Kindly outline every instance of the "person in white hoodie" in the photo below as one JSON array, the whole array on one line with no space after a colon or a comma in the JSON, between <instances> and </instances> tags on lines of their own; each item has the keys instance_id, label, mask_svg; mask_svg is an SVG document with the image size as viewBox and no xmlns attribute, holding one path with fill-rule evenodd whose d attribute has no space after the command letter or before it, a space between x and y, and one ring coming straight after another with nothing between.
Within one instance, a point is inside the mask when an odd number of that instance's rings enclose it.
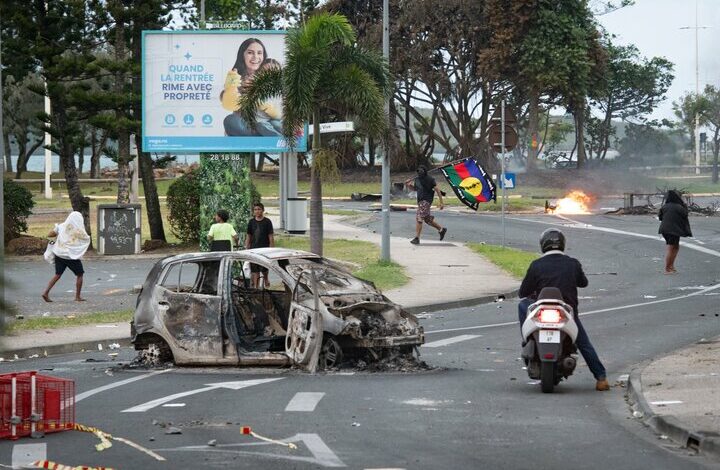
<instances>
[{"instance_id":1,"label":"person in white hoodie","mask_svg":"<svg viewBox=\"0 0 720 470\"><path fill-rule=\"evenodd\" d=\"M90 237L85 230L83 217L80 212L72 211L63 224L59 224L49 233L48 237L56 237L56 241L52 246L52 251L54 258L55 273L41 297L47 302L52 302L49 296L50 291L68 267L76 276L76 286L75 301L86 301L81 296L83 281L84 270L81 259L89 247Z\"/></svg>"}]
</instances>

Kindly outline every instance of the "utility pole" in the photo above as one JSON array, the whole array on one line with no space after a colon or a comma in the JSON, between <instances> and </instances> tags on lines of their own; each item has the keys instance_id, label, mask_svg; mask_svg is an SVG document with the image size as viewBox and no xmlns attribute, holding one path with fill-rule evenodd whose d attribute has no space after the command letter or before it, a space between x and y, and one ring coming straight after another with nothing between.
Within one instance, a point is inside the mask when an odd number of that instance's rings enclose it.
<instances>
[{"instance_id":1,"label":"utility pole","mask_svg":"<svg viewBox=\"0 0 720 470\"><path fill-rule=\"evenodd\" d=\"M5 217L4 196L5 158L0 158L0 303L5 304L5 287L4 264L4 255L5 247L4 238L5 230L4 223ZM0 131L3 129L3 98L2 77L2 57L0 56ZM0 149L4 149L4 133L0 132ZM0 330L4 323L5 319L0 314ZM2 39L0 34L0 54L1 50Z\"/></svg>"},{"instance_id":2,"label":"utility pole","mask_svg":"<svg viewBox=\"0 0 720 470\"><path fill-rule=\"evenodd\" d=\"M388 138L383 139L382 179L382 228L381 259L384 261L390 261L390 209L389 205L390 189L390 170ZM386 62L389 63L389 0L383 0L383 56ZM385 116L389 118L389 97L386 96L384 110ZM390 131L388 130L388 137Z\"/></svg>"},{"instance_id":3,"label":"utility pole","mask_svg":"<svg viewBox=\"0 0 720 470\"><path fill-rule=\"evenodd\" d=\"M681 29L688 30L693 29L695 32L695 64L696 86L696 101L700 96L699 73L699 29L709 29L705 26L702 27L698 26L698 1L696 0L695 5L695 27L688 26L679 28ZM696 175L700 175L700 119L699 112L696 111L695 117L694 136L695 158L695 171Z\"/></svg>"},{"instance_id":4,"label":"utility pole","mask_svg":"<svg viewBox=\"0 0 720 470\"><path fill-rule=\"evenodd\" d=\"M0 299L5 299L5 289L3 280L5 273L5 266L3 262L5 258L5 157L0 151ZM2 135L3 124L2 119L3 110L2 67L2 35L0 35L0 135ZM0 326L2 323L2 318L0 318ZM5 149L4 144L1 148Z\"/></svg>"}]
</instances>

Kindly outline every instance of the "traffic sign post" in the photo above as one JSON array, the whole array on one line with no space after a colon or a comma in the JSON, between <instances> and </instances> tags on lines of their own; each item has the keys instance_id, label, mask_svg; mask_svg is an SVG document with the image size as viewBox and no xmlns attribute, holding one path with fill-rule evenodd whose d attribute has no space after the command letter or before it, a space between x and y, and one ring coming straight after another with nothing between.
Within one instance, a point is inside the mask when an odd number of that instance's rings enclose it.
<instances>
[{"instance_id":1,"label":"traffic sign post","mask_svg":"<svg viewBox=\"0 0 720 470\"><path fill-rule=\"evenodd\" d=\"M501 156L501 172L500 176L501 200L502 240L502 245L504 248L506 239L505 218L505 212L506 198L505 189L506 185L505 160L505 152L511 150L517 146L518 142L518 136L516 131L513 126L517 121L516 117L511 110L506 110L504 98L499 109L496 108L490 119L491 124L488 131L489 137L489 142L494 150L498 151Z\"/></svg>"}]
</instances>

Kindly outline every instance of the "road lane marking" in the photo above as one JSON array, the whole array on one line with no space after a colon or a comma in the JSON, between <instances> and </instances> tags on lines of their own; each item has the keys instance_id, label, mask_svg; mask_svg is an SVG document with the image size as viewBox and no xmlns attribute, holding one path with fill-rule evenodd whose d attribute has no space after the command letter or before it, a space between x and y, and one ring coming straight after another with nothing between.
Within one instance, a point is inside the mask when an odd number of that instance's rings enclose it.
<instances>
[{"instance_id":1,"label":"road lane marking","mask_svg":"<svg viewBox=\"0 0 720 470\"><path fill-rule=\"evenodd\" d=\"M45 443L39 443L35 444L18 444L14 445L12 451L11 464L12 468L27 468L32 467L32 462L47 460L47 447Z\"/></svg>"},{"instance_id":2,"label":"road lane marking","mask_svg":"<svg viewBox=\"0 0 720 470\"><path fill-rule=\"evenodd\" d=\"M284 411L309 412L314 411L320 400L324 397L325 393L321 392L298 392L290 401Z\"/></svg>"},{"instance_id":3,"label":"road lane marking","mask_svg":"<svg viewBox=\"0 0 720 470\"><path fill-rule=\"evenodd\" d=\"M147 378L160 374L165 373L170 371L170 368L165 370L157 371L147 374L142 375L119 381L103 386L80 393L75 396L75 403L76 403L89 397L102 392L138 381Z\"/></svg>"},{"instance_id":4,"label":"road lane marking","mask_svg":"<svg viewBox=\"0 0 720 470\"><path fill-rule=\"evenodd\" d=\"M145 412L151 409L164 404L175 401L177 399L196 394L221 388L226 388L236 390L284 379L278 378L260 379L240 381L206 384L206 387L179 393L164 397L154 400L123 410L122 413L141 412Z\"/></svg>"},{"instance_id":5,"label":"road lane marking","mask_svg":"<svg viewBox=\"0 0 720 470\"><path fill-rule=\"evenodd\" d=\"M679 400L665 400L663 401L654 401L650 402L651 405L662 406L678 404L682 404L683 402Z\"/></svg>"},{"instance_id":6,"label":"road lane marking","mask_svg":"<svg viewBox=\"0 0 720 470\"><path fill-rule=\"evenodd\" d=\"M459 336L453 337L424 344L423 347L428 348L433 348L445 346L481 337L481 335L461 335Z\"/></svg>"},{"instance_id":7,"label":"road lane marking","mask_svg":"<svg viewBox=\"0 0 720 470\"><path fill-rule=\"evenodd\" d=\"M633 304L623 305L590 311L579 314L579 316L586 316L601 313L651 305L675 301L706 294L712 291L720 288L720 284L716 284L701 290L679 296L668 298ZM508 322L484 325L454 328L430 331L425 331L425 335L432 334L483 329L514 325L518 325L518 321ZM423 346L427 347L427 343Z\"/></svg>"},{"instance_id":8,"label":"road lane marking","mask_svg":"<svg viewBox=\"0 0 720 470\"><path fill-rule=\"evenodd\" d=\"M536 220L517 217L511 217L508 219L534 223L538 223L548 225L552 225L564 227L590 230L636 237L648 239L665 243L664 239L659 235L650 235L610 228L598 226L581 222L556 214L555 216L572 224L562 223L555 223L545 220ZM680 242L681 246L714 256L720 257L720 252L698 245L703 244L700 240L694 239L698 244L694 244L683 241Z\"/></svg>"},{"instance_id":9,"label":"road lane marking","mask_svg":"<svg viewBox=\"0 0 720 470\"><path fill-rule=\"evenodd\" d=\"M186 446L173 448L153 449L157 452L200 452L204 454L213 453L229 453L239 455L261 457L280 460L286 460L309 463L325 467L334 468L346 467L343 461L339 459L335 453L325 444L318 434L309 434L299 433L291 437L281 440L287 443L296 443L303 442L312 455L311 457L283 454L276 454L268 452L263 452L240 450L232 449L239 447L250 447L252 448L273 445L265 442L250 442L231 444L218 444L212 447L206 445Z\"/></svg>"}]
</instances>

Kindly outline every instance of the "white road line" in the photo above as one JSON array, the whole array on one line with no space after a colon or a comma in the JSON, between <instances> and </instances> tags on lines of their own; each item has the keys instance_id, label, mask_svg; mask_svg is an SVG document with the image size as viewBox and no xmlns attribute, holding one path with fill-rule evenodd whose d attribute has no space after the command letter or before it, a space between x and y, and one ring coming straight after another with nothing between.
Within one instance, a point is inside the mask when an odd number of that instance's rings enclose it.
<instances>
[{"instance_id":1,"label":"white road line","mask_svg":"<svg viewBox=\"0 0 720 470\"><path fill-rule=\"evenodd\" d=\"M139 412L145 412L151 409L187 396L193 395L221 388L236 390L279 380L284 378L279 378L257 379L251 380L227 382L208 384L202 388L174 394L154 400L123 410L122 413Z\"/></svg>"},{"instance_id":2,"label":"white road line","mask_svg":"<svg viewBox=\"0 0 720 470\"><path fill-rule=\"evenodd\" d=\"M264 442L247 442L232 444L218 444L214 447L210 447L206 445L199 445L159 449L155 449L156 452L200 452L204 454L215 453L227 453L244 456L254 456L264 458L280 460L288 460L298 462L304 462L331 468L346 467L343 461L339 459L335 453L326 445L319 435L315 434L305 434L299 433L289 438L282 439L283 442L290 443L304 443L307 448L311 453L312 457L276 453L239 450L234 450L237 448L258 448L274 445Z\"/></svg>"},{"instance_id":3,"label":"white road line","mask_svg":"<svg viewBox=\"0 0 720 470\"><path fill-rule=\"evenodd\" d=\"M30 468L32 463L37 461L46 460L47 458L47 447L45 443L39 443L35 444L17 444L13 446L11 461L12 468Z\"/></svg>"},{"instance_id":4,"label":"white road line","mask_svg":"<svg viewBox=\"0 0 720 470\"><path fill-rule=\"evenodd\" d=\"M96 394L131 383L160 374L165 373L170 371L170 368L165 370L157 371L147 374L142 375L119 381L103 386L80 393L75 396L75 403L85 399Z\"/></svg>"},{"instance_id":5,"label":"white road line","mask_svg":"<svg viewBox=\"0 0 720 470\"><path fill-rule=\"evenodd\" d=\"M482 335L461 335L459 336L453 337L424 344L423 347L428 348L433 348L445 346L456 343L474 339L479 337Z\"/></svg>"},{"instance_id":6,"label":"white road line","mask_svg":"<svg viewBox=\"0 0 720 470\"><path fill-rule=\"evenodd\" d=\"M578 316L586 316L601 313L626 309L669 302L680 300L700 295L705 295L709 292L720 288L720 284L715 284L704 289L680 296L640 303L624 305L595 310L582 313ZM517 321L483 325L437 330L424 332L426 335L431 334L462 331L474 330L492 328L513 325L518 325ZM423 345L426 347L433 342Z\"/></svg>"},{"instance_id":7,"label":"white road line","mask_svg":"<svg viewBox=\"0 0 720 470\"><path fill-rule=\"evenodd\" d=\"M545 220L536 220L517 217L510 217L509 219L541 224L590 230L603 232L630 236L658 241L665 243L660 235L650 235L626 231L605 227L596 226L584 223L556 214L555 216L572 224L569 227L567 223L555 223ZM708 254L713 256L720 257L720 252L698 245L682 241L679 243L684 247ZM702 244L700 240L694 239L695 242Z\"/></svg>"},{"instance_id":8,"label":"white road line","mask_svg":"<svg viewBox=\"0 0 720 470\"><path fill-rule=\"evenodd\" d=\"M313 412L320 400L325 396L325 392L298 392L290 401L284 411L307 412Z\"/></svg>"}]
</instances>

